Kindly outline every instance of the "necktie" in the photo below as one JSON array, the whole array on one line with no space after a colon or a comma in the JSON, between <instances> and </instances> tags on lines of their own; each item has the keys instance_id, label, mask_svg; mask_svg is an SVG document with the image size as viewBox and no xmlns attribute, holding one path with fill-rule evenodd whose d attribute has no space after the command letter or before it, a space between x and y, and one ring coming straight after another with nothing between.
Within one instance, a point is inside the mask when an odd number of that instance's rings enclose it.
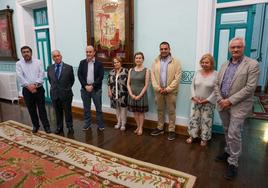
<instances>
[{"instance_id":1,"label":"necktie","mask_svg":"<svg viewBox=\"0 0 268 188\"><path fill-rule=\"evenodd\" d=\"M58 64L57 63L55 72L55 76L59 81L60 71L60 64Z\"/></svg>"}]
</instances>

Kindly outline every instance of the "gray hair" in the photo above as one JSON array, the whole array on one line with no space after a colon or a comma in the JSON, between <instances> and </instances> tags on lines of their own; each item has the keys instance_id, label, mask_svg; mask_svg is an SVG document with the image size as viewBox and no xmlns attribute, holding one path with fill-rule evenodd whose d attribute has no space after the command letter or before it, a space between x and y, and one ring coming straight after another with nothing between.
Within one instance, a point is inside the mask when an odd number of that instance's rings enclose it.
<instances>
[{"instance_id":1,"label":"gray hair","mask_svg":"<svg viewBox=\"0 0 268 188\"><path fill-rule=\"evenodd\" d=\"M229 47L230 45L233 41L234 41L238 40L242 42L244 48L246 44L244 38L240 37L235 37L231 39L229 43Z\"/></svg>"},{"instance_id":2,"label":"gray hair","mask_svg":"<svg viewBox=\"0 0 268 188\"><path fill-rule=\"evenodd\" d=\"M58 50L53 50L51 53L52 56L54 53L59 53L61 56L61 52Z\"/></svg>"},{"instance_id":3,"label":"gray hair","mask_svg":"<svg viewBox=\"0 0 268 188\"><path fill-rule=\"evenodd\" d=\"M89 48L90 48L94 50L95 52L95 49L93 45L90 45L86 46L86 51L88 47Z\"/></svg>"}]
</instances>

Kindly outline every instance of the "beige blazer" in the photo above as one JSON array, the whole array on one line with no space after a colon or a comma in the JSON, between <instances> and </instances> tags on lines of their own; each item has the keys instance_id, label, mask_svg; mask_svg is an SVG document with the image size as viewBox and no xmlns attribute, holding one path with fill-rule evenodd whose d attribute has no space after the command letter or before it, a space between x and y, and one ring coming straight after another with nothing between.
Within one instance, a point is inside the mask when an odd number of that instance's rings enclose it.
<instances>
[{"instance_id":1,"label":"beige blazer","mask_svg":"<svg viewBox=\"0 0 268 188\"><path fill-rule=\"evenodd\" d=\"M168 64L167 77L167 86L166 88L169 93L172 93L177 94L179 87L181 76L181 71L182 73L181 67L181 63L177 60L173 58L172 58L170 63ZM151 76L153 88L154 88L155 92L158 92L160 88L160 59L158 56L152 66Z\"/></svg>"},{"instance_id":2,"label":"beige blazer","mask_svg":"<svg viewBox=\"0 0 268 188\"><path fill-rule=\"evenodd\" d=\"M238 67L233 79L231 83L230 93L229 94L228 99L232 104L231 109L231 113L234 117L239 118L245 118L249 115L252 110L253 100L254 93L256 88L259 75L260 71L259 68L259 64L254 60L250 58L245 56L242 61ZM215 93L217 101L221 100L223 98L221 95L221 86L224 75L229 63L229 61L222 65L217 77L217 79L215 85Z\"/></svg>"}]
</instances>

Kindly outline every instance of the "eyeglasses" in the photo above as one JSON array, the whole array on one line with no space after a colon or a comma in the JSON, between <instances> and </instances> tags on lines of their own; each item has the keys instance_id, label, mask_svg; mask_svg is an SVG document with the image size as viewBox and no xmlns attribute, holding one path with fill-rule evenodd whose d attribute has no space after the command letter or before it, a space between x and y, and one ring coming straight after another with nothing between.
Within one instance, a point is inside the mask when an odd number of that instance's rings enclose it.
<instances>
[{"instance_id":1,"label":"eyeglasses","mask_svg":"<svg viewBox=\"0 0 268 188\"><path fill-rule=\"evenodd\" d=\"M237 49L235 48L239 49L243 48L243 46L230 46L230 49Z\"/></svg>"}]
</instances>

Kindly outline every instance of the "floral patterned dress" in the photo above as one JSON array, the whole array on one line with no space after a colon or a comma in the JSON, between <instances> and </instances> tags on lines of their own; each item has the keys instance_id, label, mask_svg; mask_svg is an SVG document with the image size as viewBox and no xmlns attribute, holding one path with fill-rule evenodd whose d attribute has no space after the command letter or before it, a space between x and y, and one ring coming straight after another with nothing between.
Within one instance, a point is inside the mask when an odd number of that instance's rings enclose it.
<instances>
[{"instance_id":1,"label":"floral patterned dress","mask_svg":"<svg viewBox=\"0 0 268 188\"><path fill-rule=\"evenodd\" d=\"M112 96L110 100L111 102L111 108L116 108L117 106L126 107L127 107L128 97L127 82L128 74L128 70L125 68L121 68L120 72L119 72L118 76L116 76L116 72L115 69L114 69L109 72L108 81L108 85L110 88L112 92Z\"/></svg>"}]
</instances>

